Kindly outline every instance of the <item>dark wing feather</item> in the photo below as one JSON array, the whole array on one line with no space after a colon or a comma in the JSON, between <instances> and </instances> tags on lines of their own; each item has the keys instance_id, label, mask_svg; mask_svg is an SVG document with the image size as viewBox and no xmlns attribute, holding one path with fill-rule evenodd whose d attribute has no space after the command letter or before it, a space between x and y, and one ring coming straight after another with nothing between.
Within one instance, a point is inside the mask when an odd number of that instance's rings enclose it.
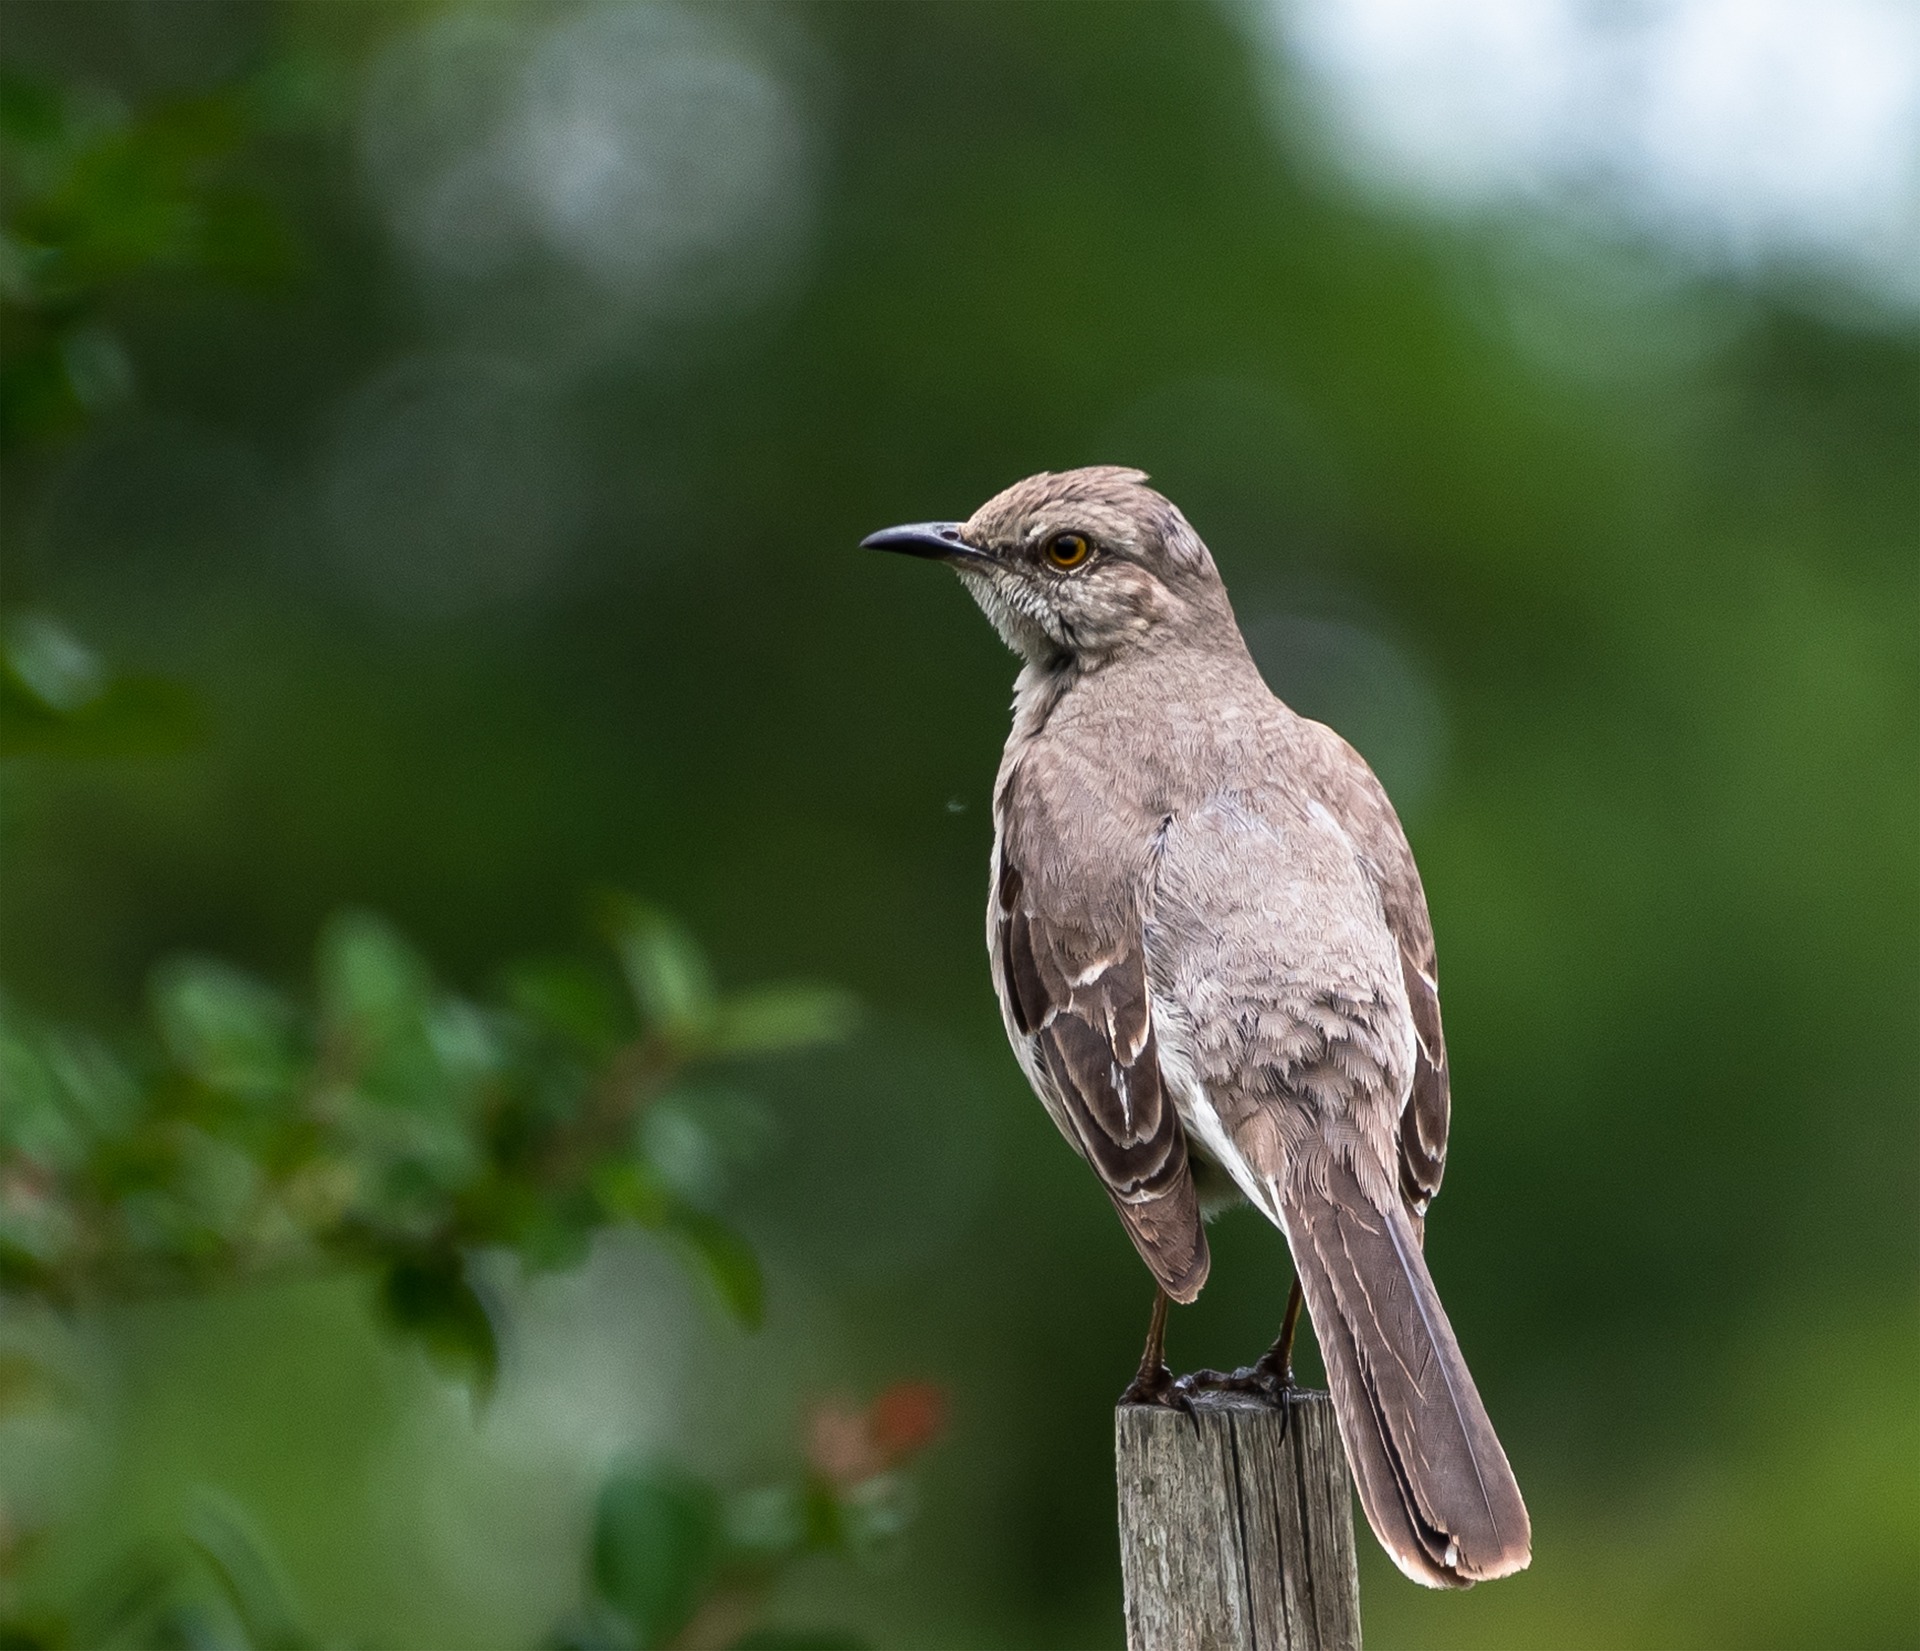
<instances>
[{"instance_id":1,"label":"dark wing feather","mask_svg":"<svg viewBox=\"0 0 1920 1651\"><path fill-rule=\"evenodd\" d=\"M1209 1255L1182 1127L1160 1071L1141 941L1097 953L1034 909L1019 869L1004 854L997 894L997 941L1009 1015L1018 1034L1032 1040L1037 1059L1085 1159L1095 1169L1141 1256L1171 1297L1184 1303L1196 1298L1208 1272Z\"/></svg>"},{"instance_id":2,"label":"dark wing feather","mask_svg":"<svg viewBox=\"0 0 1920 1651\"><path fill-rule=\"evenodd\" d=\"M1404 980L1416 1034L1415 1066L1411 1088L1402 1113L1400 1133L1400 1180L1403 1194L1414 1217L1423 1217L1440 1186L1445 1164L1450 1118L1450 1082L1430 936L1421 925L1425 956L1424 965L1409 951L1408 936L1397 931Z\"/></svg>"}]
</instances>

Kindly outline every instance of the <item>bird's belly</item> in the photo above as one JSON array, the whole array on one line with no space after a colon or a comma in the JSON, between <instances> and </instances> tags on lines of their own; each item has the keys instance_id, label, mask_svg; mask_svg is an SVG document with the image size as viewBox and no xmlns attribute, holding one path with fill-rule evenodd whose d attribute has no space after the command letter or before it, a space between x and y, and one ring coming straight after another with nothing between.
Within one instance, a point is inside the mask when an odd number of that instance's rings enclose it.
<instances>
[{"instance_id":1,"label":"bird's belly","mask_svg":"<svg viewBox=\"0 0 1920 1651\"><path fill-rule=\"evenodd\" d=\"M1188 1018L1179 1004L1167 997L1155 1001L1156 1034L1163 1078L1175 1102L1188 1144L1189 1158L1204 1216L1209 1220L1242 1199L1250 1202L1276 1224L1280 1225L1278 1193L1274 1183L1257 1174L1233 1138L1200 1077L1189 1054L1190 1041Z\"/></svg>"}]
</instances>

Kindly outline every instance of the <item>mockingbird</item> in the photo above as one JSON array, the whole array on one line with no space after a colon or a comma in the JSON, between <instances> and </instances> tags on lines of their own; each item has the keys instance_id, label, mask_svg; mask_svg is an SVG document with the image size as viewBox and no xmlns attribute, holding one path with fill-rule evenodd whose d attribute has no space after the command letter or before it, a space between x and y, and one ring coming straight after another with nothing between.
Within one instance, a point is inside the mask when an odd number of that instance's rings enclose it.
<instances>
[{"instance_id":1,"label":"mockingbird","mask_svg":"<svg viewBox=\"0 0 1920 1651\"><path fill-rule=\"evenodd\" d=\"M1331 729L1297 715L1270 692L1250 658L1211 555L1180 512L1132 469L1097 467L1027 478L983 505L969 521L892 527L863 544L947 562L1023 662L994 798L995 833L987 924L992 973L1014 1055L1062 1134L1093 1168L1158 1286L1146 1352L1126 1399L1179 1404L1196 1385L1290 1386L1290 1342L1303 1288L1363 1505L1376 1536L1405 1574L1426 1585L1458 1587L1521 1570L1530 1560L1529 1516L1422 1258L1423 1221L1444 1169L1450 1100L1430 923L1419 876L1395 812L1366 762ZM1210 1268L1203 1217L1244 1197L1284 1232L1296 1275L1277 1344L1249 1371L1173 1379L1162 1358L1167 1301L1194 1301Z\"/></svg>"}]
</instances>

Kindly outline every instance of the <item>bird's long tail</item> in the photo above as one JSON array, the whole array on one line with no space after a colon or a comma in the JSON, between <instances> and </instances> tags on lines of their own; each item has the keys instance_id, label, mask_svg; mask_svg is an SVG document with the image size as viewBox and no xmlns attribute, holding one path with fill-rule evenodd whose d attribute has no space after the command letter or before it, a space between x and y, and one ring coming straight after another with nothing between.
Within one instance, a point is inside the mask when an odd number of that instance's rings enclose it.
<instances>
[{"instance_id":1,"label":"bird's long tail","mask_svg":"<svg viewBox=\"0 0 1920 1651\"><path fill-rule=\"evenodd\" d=\"M1431 1587L1460 1587L1520 1571L1530 1560L1530 1523L1517 1483L1469 1374L1427 1268L1410 1218L1395 1197L1384 1211L1365 1193L1350 1167L1334 1164L1323 1187L1299 1184L1282 1198L1288 1237L1325 1363L1338 1421L1366 1515L1378 1539L1406 1575Z\"/></svg>"}]
</instances>

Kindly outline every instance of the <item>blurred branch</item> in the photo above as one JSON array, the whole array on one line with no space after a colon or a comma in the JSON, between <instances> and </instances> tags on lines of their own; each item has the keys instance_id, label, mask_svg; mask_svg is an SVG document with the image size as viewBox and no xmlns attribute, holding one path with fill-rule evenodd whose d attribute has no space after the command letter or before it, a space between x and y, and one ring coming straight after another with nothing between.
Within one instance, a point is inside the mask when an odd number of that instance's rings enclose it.
<instances>
[{"instance_id":1,"label":"blurred branch","mask_svg":"<svg viewBox=\"0 0 1920 1651\"><path fill-rule=\"evenodd\" d=\"M548 1188L558 1191L578 1186L594 1164L631 1136L636 1120L671 1080L679 1063L669 1041L659 1036L645 1036L626 1043L615 1052L592 1087L587 1104L573 1121L554 1131L541 1163L540 1178Z\"/></svg>"},{"instance_id":2,"label":"blurred branch","mask_svg":"<svg viewBox=\"0 0 1920 1651\"><path fill-rule=\"evenodd\" d=\"M758 1269L747 1246L649 1151L639 1121L691 1071L747 1047L728 1035L731 1001L717 995L664 1024L647 1021L667 999L643 976L625 994L580 964L525 964L510 972L504 1002L477 1003L441 989L427 965L388 924L365 913L344 913L322 932L312 1002L303 1004L229 965L207 958L171 959L153 976L153 1037L134 1054L10 1009L0 1036L9 1101L0 1129L0 1288L58 1303L198 1288L345 1266L379 1267L394 1320L485 1384L494 1360L488 1314L468 1275L467 1257L480 1248L509 1248L532 1268L570 1264L603 1226L630 1221L673 1236L716 1285L726 1306L751 1323L759 1309ZM814 991L812 1017L794 1014L750 1050L769 1054L842 1035L848 1020L844 996ZM657 956L658 915L628 901L607 934L615 952ZM699 956L676 929L674 968Z\"/></svg>"}]
</instances>

